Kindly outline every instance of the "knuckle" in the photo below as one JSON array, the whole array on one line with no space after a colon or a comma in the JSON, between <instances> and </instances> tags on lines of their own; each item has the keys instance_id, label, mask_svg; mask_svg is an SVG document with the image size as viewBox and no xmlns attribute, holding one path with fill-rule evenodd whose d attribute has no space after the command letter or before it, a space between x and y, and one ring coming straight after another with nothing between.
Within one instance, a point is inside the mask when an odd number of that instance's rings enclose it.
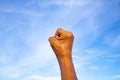
<instances>
[{"instance_id":1,"label":"knuckle","mask_svg":"<svg viewBox=\"0 0 120 80\"><path fill-rule=\"evenodd\" d=\"M47 40L51 41L51 37Z\"/></svg>"},{"instance_id":2,"label":"knuckle","mask_svg":"<svg viewBox=\"0 0 120 80\"><path fill-rule=\"evenodd\" d=\"M72 32L68 32L68 37L74 37L73 33Z\"/></svg>"},{"instance_id":3,"label":"knuckle","mask_svg":"<svg viewBox=\"0 0 120 80\"><path fill-rule=\"evenodd\" d=\"M51 42L53 39L53 37L49 37L51 38L47 39Z\"/></svg>"}]
</instances>

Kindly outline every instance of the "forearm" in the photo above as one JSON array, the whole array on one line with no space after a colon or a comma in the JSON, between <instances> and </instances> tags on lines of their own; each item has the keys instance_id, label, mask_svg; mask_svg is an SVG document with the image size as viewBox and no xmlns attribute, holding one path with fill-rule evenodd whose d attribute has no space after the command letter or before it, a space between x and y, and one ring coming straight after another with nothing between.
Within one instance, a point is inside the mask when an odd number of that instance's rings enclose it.
<instances>
[{"instance_id":1,"label":"forearm","mask_svg":"<svg viewBox=\"0 0 120 80\"><path fill-rule=\"evenodd\" d=\"M55 34L56 35L49 38L50 44L52 48L55 53L59 63L61 72L61 80L77 80L77 77L75 72L74 67L72 60L72 52L71 54L72 50L72 46L74 38L74 36L71 32L64 30L60 28L58 29L57 30Z\"/></svg>"},{"instance_id":2,"label":"forearm","mask_svg":"<svg viewBox=\"0 0 120 80\"><path fill-rule=\"evenodd\" d=\"M72 58L70 57L57 57L60 67L61 73L61 80L77 80L77 77L75 72L74 67L72 60Z\"/></svg>"}]
</instances>

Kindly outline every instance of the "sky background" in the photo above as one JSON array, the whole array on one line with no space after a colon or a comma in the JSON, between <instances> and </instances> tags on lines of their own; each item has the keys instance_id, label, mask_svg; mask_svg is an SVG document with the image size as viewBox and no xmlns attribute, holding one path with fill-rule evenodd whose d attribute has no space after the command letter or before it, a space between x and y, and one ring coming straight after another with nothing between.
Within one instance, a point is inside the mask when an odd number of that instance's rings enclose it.
<instances>
[{"instance_id":1,"label":"sky background","mask_svg":"<svg viewBox=\"0 0 120 80\"><path fill-rule=\"evenodd\" d=\"M0 0L0 80L60 80L60 72L58 63L54 54L49 44L48 39L49 37L54 35L56 29L60 27L69 31L73 32L75 38L73 48L73 60L78 80L120 80L120 0Z\"/></svg>"}]
</instances>

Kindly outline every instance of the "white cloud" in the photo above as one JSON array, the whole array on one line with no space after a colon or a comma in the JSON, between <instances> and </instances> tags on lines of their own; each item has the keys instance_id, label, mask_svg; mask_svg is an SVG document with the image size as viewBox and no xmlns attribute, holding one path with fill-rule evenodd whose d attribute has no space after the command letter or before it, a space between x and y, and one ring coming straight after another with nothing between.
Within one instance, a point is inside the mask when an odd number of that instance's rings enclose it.
<instances>
[{"instance_id":1,"label":"white cloud","mask_svg":"<svg viewBox=\"0 0 120 80\"><path fill-rule=\"evenodd\" d=\"M21 38L25 43L26 45L30 47L30 51L28 48L27 52L23 53L15 53L19 55L16 55L15 57L19 58L17 59L13 57L15 56L11 54L11 56L13 56L11 61L9 61L11 64L7 64L9 63L5 64L8 66L0 67L0 76L11 78L16 78L20 76L20 75L17 74L19 72L20 73L23 75L27 74L28 71L40 69L43 67L47 66L48 65L52 63L50 62L50 61L56 57L52 55L54 55L54 54L50 46L48 41L48 37L45 35L41 34L43 39L42 41L40 37L37 37L35 36L39 34L37 34L33 32L33 34L31 35L29 34L26 38L25 36L27 35L21 34L22 38ZM5 59L3 58L2 58L3 61ZM15 62L15 64L12 64L13 63ZM16 74L12 74L15 73L16 73ZM5 57L7 57L6 55ZM51 62L53 63L55 62ZM22 55L24 56L21 56ZM0 59L1 60L1 57Z\"/></svg>"},{"instance_id":2,"label":"white cloud","mask_svg":"<svg viewBox=\"0 0 120 80\"><path fill-rule=\"evenodd\" d=\"M60 77L50 77L48 76L44 77L37 75L32 75L27 77L23 80L60 80Z\"/></svg>"},{"instance_id":3,"label":"white cloud","mask_svg":"<svg viewBox=\"0 0 120 80\"><path fill-rule=\"evenodd\" d=\"M21 76L21 74L8 74L7 77L12 78L17 78Z\"/></svg>"},{"instance_id":4,"label":"white cloud","mask_svg":"<svg viewBox=\"0 0 120 80\"><path fill-rule=\"evenodd\" d=\"M89 69L96 70L100 70L100 67L96 66L90 66Z\"/></svg>"},{"instance_id":5,"label":"white cloud","mask_svg":"<svg viewBox=\"0 0 120 80\"><path fill-rule=\"evenodd\" d=\"M64 1L60 0L55 1L57 0L53 0L48 3L49 5L54 4L60 6L67 6L71 7L76 6L84 6L90 3L91 1L92 0L87 1L89 0L68 0Z\"/></svg>"},{"instance_id":6,"label":"white cloud","mask_svg":"<svg viewBox=\"0 0 120 80\"><path fill-rule=\"evenodd\" d=\"M112 44L113 47L120 46L120 33L115 39L113 43Z\"/></svg>"},{"instance_id":7,"label":"white cloud","mask_svg":"<svg viewBox=\"0 0 120 80\"><path fill-rule=\"evenodd\" d=\"M4 54L3 56L1 52L0 54L0 63L2 64L3 62L3 64L7 63L7 58Z\"/></svg>"},{"instance_id":8,"label":"white cloud","mask_svg":"<svg viewBox=\"0 0 120 80\"><path fill-rule=\"evenodd\" d=\"M30 66L34 68L35 66L35 68L40 67L47 65L46 62L47 64L49 60L52 59L52 58L54 54L52 54L53 52L49 49L51 49L50 46L44 44L43 46L41 42L41 45L35 49L35 50L32 54L30 53L32 55L26 56L26 58L20 60L19 66L23 67L22 66L30 67ZM35 47L36 47L36 46L35 45ZM37 50L36 51L36 49L37 49Z\"/></svg>"},{"instance_id":9,"label":"white cloud","mask_svg":"<svg viewBox=\"0 0 120 80\"><path fill-rule=\"evenodd\" d=\"M77 52L77 54L75 53L75 55L73 54L73 60L74 60L75 66L77 70L85 70L87 68L85 67L86 65L91 65L89 68L89 69L94 69L95 70L95 69L97 70L101 68L97 66L94 66L92 65L93 62L96 61L97 59L100 59L101 57L107 53L100 50L97 50L97 49L82 49ZM74 53L74 52L73 53ZM79 73L79 72L78 73Z\"/></svg>"},{"instance_id":10,"label":"white cloud","mask_svg":"<svg viewBox=\"0 0 120 80\"><path fill-rule=\"evenodd\" d=\"M27 6L28 4L29 6L35 4L39 4L40 7L47 7L51 5L64 6L70 7L77 6L84 6L90 3L92 0L49 0L51 1L46 0L42 1L36 0L33 1L33 0L29 2L28 2Z\"/></svg>"},{"instance_id":11,"label":"white cloud","mask_svg":"<svg viewBox=\"0 0 120 80\"><path fill-rule=\"evenodd\" d=\"M105 38L105 43L111 47L111 48L115 48L120 46L120 34L117 35L117 36L113 34L109 34L111 35L107 35Z\"/></svg>"},{"instance_id":12,"label":"white cloud","mask_svg":"<svg viewBox=\"0 0 120 80\"><path fill-rule=\"evenodd\" d=\"M120 78L120 75L115 75L113 76L111 77L113 78Z\"/></svg>"},{"instance_id":13,"label":"white cloud","mask_svg":"<svg viewBox=\"0 0 120 80\"><path fill-rule=\"evenodd\" d=\"M39 12L34 12L36 11L22 9L20 10L16 8L3 8L5 9L1 9L0 12L10 13L14 13L15 14L16 13L29 16L32 17L41 17L43 15Z\"/></svg>"},{"instance_id":14,"label":"white cloud","mask_svg":"<svg viewBox=\"0 0 120 80\"><path fill-rule=\"evenodd\" d=\"M11 79L16 79L20 78L23 74L22 69L19 69L15 66L17 65L12 66L6 65L8 66L0 67L0 77Z\"/></svg>"}]
</instances>

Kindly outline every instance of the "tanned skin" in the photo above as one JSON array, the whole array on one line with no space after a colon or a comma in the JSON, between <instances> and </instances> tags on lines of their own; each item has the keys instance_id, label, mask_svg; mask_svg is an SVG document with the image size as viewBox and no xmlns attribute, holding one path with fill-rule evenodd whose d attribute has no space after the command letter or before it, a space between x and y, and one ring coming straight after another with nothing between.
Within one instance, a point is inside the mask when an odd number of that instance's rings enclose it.
<instances>
[{"instance_id":1,"label":"tanned skin","mask_svg":"<svg viewBox=\"0 0 120 80\"><path fill-rule=\"evenodd\" d=\"M61 80L77 80L77 77L75 72L74 65L72 59L72 47L74 39L74 35L72 33L61 28L58 28L54 36L50 37L49 40L51 46L55 54L59 64L61 73Z\"/></svg>"}]
</instances>

